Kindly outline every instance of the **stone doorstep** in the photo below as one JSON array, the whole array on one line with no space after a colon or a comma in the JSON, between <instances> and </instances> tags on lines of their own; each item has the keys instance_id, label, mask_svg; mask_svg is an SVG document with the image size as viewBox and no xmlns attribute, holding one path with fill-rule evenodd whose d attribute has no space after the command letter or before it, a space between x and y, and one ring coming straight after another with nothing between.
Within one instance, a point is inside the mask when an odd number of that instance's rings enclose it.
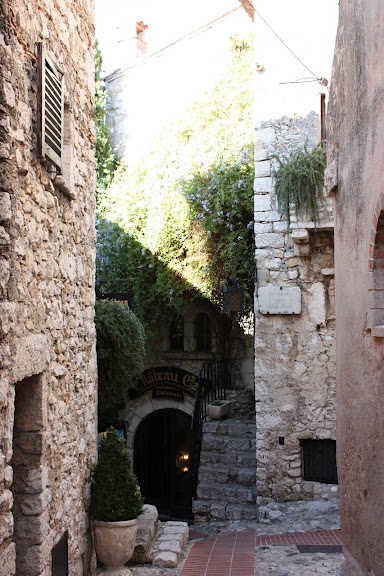
<instances>
[{"instance_id":1,"label":"stone doorstep","mask_svg":"<svg viewBox=\"0 0 384 576\"><path fill-rule=\"evenodd\" d=\"M142 564L148 562L152 544L155 535L158 518L158 512L155 506L148 505L144 505L143 512L138 518L138 528L136 538L136 543L133 555L130 562L132 564Z\"/></svg>"},{"instance_id":2,"label":"stone doorstep","mask_svg":"<svg viewBox=\"0 0 384 576\"><path fill-rule=\"evenodd\" d=\"M163 567L176 567L183 550L188 543L189 539L189 530L187 522L181 522L171 521L163 523L158 521L158 513L156 507L149 505L145 505L143 513L138 519L138 529L136 539L136 544L133 555L129 563L130 565L151 563L156 566Z\"/></svg>"},{"instance_id":3,"label":"stone doorstep","mask_svg":"<svg viewBox=\"0 0 384 576\"><path fill-rule=\"evenodd\" d=\"M170 568L176 567L183 551L189 540L189 530L187 522L171 522L159 523L158 528L151 552L150 559L154 566Z\"/></svg>"}]
</instances>

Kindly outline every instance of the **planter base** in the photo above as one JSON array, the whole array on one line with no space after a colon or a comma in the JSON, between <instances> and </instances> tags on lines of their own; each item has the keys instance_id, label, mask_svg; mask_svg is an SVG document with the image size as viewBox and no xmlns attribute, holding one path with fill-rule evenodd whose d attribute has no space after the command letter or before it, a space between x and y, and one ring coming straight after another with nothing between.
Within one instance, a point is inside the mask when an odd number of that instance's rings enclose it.
<instances>
[{"instance_id":1,"label":"planter base","mask_svg":"<svg viewBox=\"0 0 384 576\"><path fill-rule=\"evenodd\" d=\"M232 401L218 400L208 405L208 411L209 415L212 420L219 420L228 417L231 411Z\"/></svg>"},{"instance_id":2,"label":"planter base","mask_svg":"<svg viewBox=\"0 0 384 576\"><path fill-rule=\"evenodd\" d=\"M97 558L99 562L103 567L103 574L110 576L131 576L131 572L125 566L133 554L135 544L137 529L137 519L118 522L105 522L94 520L93 525L94 541Z\"/></svg>"}]
</instances>

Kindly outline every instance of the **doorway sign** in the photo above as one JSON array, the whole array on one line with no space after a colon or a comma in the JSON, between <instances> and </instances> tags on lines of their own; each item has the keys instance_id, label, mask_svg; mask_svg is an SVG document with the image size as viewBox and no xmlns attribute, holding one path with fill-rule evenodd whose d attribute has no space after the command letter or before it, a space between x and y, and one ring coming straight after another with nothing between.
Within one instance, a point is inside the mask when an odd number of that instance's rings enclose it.
<instances>
[{"instance_id":1,"label":"doorway sign","mask_svg":"<svg viewBox=\"0 0 384 576\"><path fill-rule=\"evenodd\" d=\"M161 366L163 367L152 368L145 371L138 378L136 386L130 390L130 397L134 398L143 394L150 390L155 390L159 388L166 389L171 389L194 396L196 392L198 381L198 376L181 369L167 366Z\"/></svg>"}]
</instances>

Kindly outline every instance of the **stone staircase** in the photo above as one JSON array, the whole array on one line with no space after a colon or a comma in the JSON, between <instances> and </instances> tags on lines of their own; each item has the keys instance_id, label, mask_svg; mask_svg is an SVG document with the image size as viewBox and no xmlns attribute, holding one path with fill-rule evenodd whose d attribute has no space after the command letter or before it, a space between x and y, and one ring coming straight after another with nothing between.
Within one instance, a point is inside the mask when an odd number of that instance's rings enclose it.
<instances>
[{"instance_id":1,"label":"stone staircase","mask_svg":"<svg viewBox=\"0 0 384 576\"><path fill-rule=\"evenodd\" d=\"M257 520L256 497L256 432L255 419L236 419L236 415L224 420L208 420L203 425L203 434L197 491L197 495L193 503L193 509L195 521Z\"/></svg>"}]
</instances>

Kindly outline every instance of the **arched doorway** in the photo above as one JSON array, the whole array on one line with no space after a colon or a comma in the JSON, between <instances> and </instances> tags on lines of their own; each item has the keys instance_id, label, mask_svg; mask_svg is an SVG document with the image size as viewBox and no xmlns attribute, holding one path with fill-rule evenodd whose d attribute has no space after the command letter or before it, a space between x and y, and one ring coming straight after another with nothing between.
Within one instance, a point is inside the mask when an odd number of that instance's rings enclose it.
<instances>
[{"instance_id":1,"label":"arched doorway","mask_svg":"<svg viewBox=\"0 0 384 576\"><path fill-rule=\"evenodd\" d=\"M137 430L134 443L134 470L139 482L146 503L156 506L161 517L183 519L193 519L192 504L193 483L191 466L192 458L192 448L191 417L182 411L174 409L164 409L153 412L142 421Z\"/></svg>"}]
</instances>

